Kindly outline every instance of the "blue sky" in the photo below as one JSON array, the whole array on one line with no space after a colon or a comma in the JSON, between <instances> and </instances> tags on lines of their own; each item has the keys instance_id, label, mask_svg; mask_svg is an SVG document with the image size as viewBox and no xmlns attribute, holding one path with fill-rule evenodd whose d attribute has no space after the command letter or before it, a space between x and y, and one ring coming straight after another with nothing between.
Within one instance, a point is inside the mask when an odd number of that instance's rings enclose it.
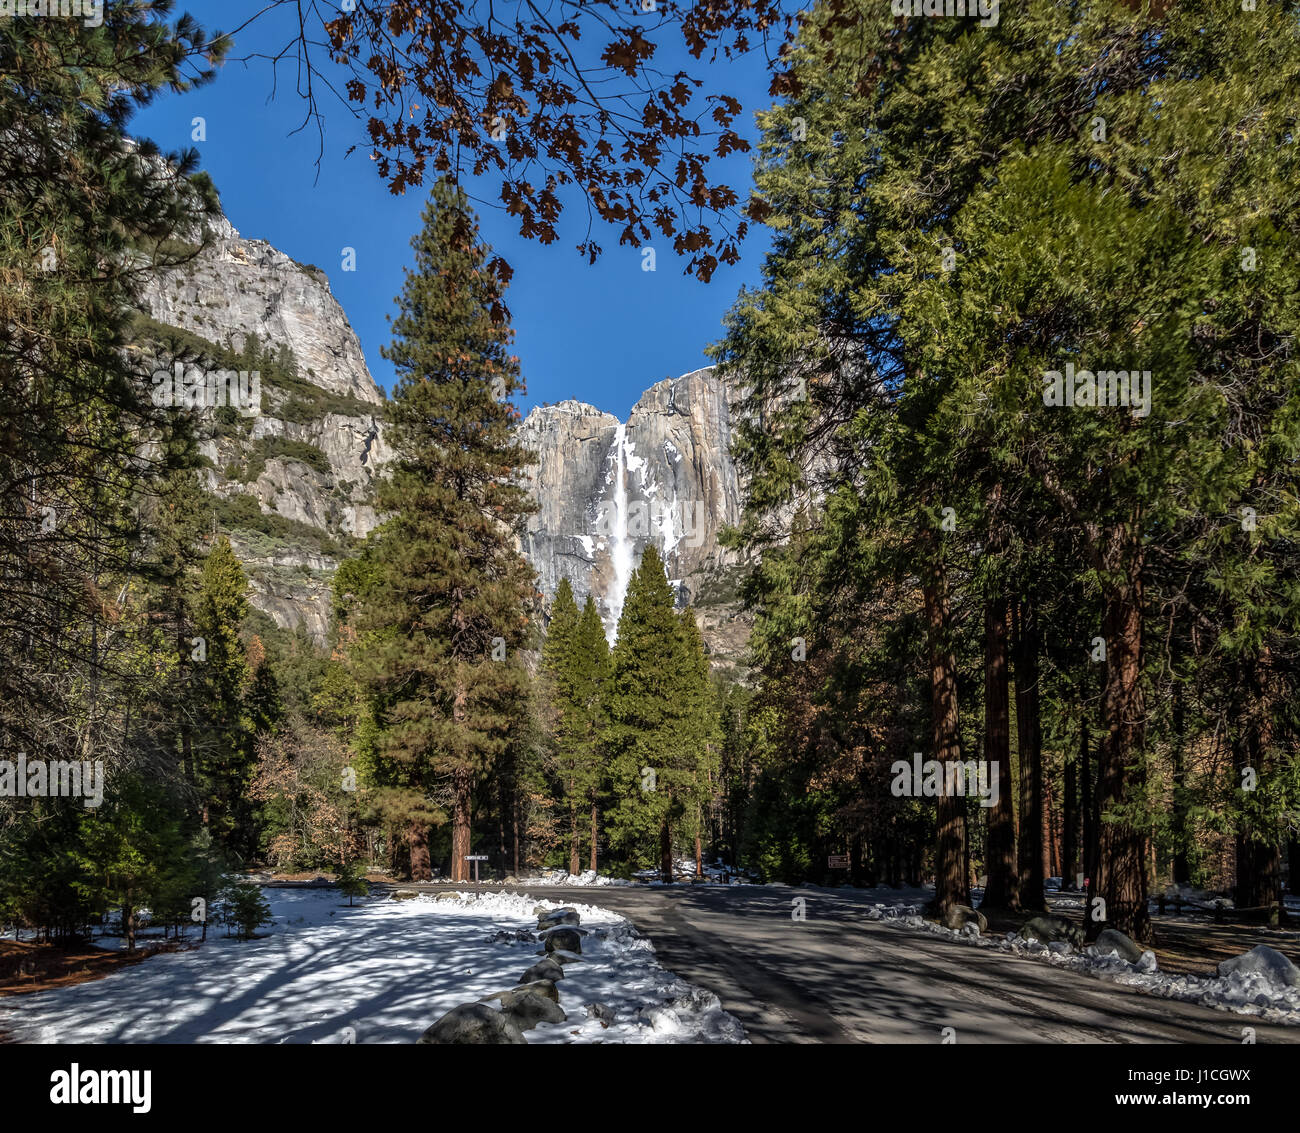
<instances>
[{"instance_id":1,"label":"blue sky","mask_svg":"<svg viewBox=\"0 0 1300 1133\"><path fill-rule=\"evenodd\" d=\"M265 239L295 259L320 266L360 339L375 380L390 390L394 373L378 351L391 340L386 316L393 312L425 195L417 190L393 197L368 158L361 124L330 95L325 102L325 148L317 177L319 138L313 125L295 134L306 105L296 92L293 59L281 64L277 94L272 99L273 74L269 60L227 61L213 84L183 95L165 95L136 116L132 129L170 151L193 145L219 189L227 216L244 237ZM528 391L520 408L576 397L625 418L640 394L652 383L705 365L704 349L721 335L720 321L742 285L756 285L768 234L760 227L745 243L739 265L719 268L708 285L680 274L682 264L663 240L656 243L657 271L642 271L639 249L619 246L613 228L594 232L605 253L592 267L574 250L585 231L585 209L566 211L559 241L547 247L522 239L504 212L481 208L483 236L515 269L508 297ZM752 141L757 137L752 112L768 107L767 76L761 58L709 68L677 52L692 72L743 101L744 118L737 128ZM179 0L176 10L192 13L208 30L230 31L263 5L263 0ZM231 58L283 47L291 6L239 34ZM718 166L745 198L750 181L751 155L739 155ZM356 272L341 271L343 247L356 248ZM193 117L206 119L206 141L191 141Z\"/></svg>"}]
</instances>

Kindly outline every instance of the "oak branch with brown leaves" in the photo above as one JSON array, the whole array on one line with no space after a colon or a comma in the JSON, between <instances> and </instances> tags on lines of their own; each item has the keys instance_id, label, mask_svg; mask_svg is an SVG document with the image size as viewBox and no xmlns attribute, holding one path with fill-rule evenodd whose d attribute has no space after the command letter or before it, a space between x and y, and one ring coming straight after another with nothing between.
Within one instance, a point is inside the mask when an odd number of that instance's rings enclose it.
<instances>
[{"instance_id":1,"label":"oak branch with brown leaves","mask_svg":"<svg viewBox=\"0 0 1300 1133\"><path fill-rule=\"evenodd\" d=\"M593 263L603 250L594 236L597 219L615 227L620 245L641 245L660 233L686 261L686 271L707 282L720 263L735 264L749 224L737 190L710 177L712 160L751 149L736 128L743 105L731 94L708 90L702 78L657 64L670 44L704 64L732 61L759 50L778 66L798 22L797 6L788 0L726 0L690 5L664 0L524 0L511 4L457 0L358 0L346 11L311 0L272 0L255 19L292 4L298 31L272 62L296 60L298 89L307 102L306 119L324 131L318 93L326 89L342 99L365 125L373 161L395 195L424 184L426 176L500 175L499 203L518 221L521 236L554 243L565 204L585 204L586 225L577 249Z\"/></svg>"}]
</instances>

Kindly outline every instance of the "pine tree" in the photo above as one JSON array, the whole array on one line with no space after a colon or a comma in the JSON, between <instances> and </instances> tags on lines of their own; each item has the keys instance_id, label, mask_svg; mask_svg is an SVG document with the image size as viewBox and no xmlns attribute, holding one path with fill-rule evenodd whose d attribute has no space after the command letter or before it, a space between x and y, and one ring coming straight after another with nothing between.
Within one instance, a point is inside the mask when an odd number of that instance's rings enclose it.
<instances>
[{"instance_id":1,"label":"pine tree","mask_svg":"<svg viewBox=\"0 0 1300 1133\"><path fill-rule=\"evenodd\" d=\"M221 536L206 557L193 610L194 637L190 643L194 693L200 718L195 747L197 773L203 800L203 822L212 832L219 845L239 855L252 853L255 848L251 806L246 793L254 765L253 728L245 707L251 679L250 667L240 636L248 609L248 581L227 537Z\"/></svg>"},{"instance_id":2,"label":"pine tree","mask_svg":"<svg viewBox=\"0 0 1300 1133\"><path fill-rule=\"evenodd\" d=\"M451 878L466 880L475 786L491 771L526 703L525 677L518 655L528 641L534 573L516 549L516 534L531 504L515 476L528 457L510 437L517 412L507 399L523 390L497 278L487 269L489 250L479 241L477 221L460 189L440 181L423 213L424 228L414 239L415 269L408 271L386 356L395 364L399 382L389 408L389 440L396 457L378 491L377 508L391 516L372 536L367 553L371 582L357 598L351 624L359 640L352 651L357 674L369 692L373 800L405 837L413 878L429 878L428 826L451 819Z\"/></svg>"},{"instance_id":3,"label":"pine tree","mask_svg":"<svg viewBox=\"0 0 1300 1133\"><path fill-rule=\"evenodd\" d=\"M609 750L614 803L608 815L612 841L630 856L656 854L664 882L672 881L674 838L684 817L692 812L698 786L697 753L691 732L697 682L661 556L650 543L630 580L611 660L606 737Z\"/></svg>"},{"instance_id":4,"label":"pine tree","mask_svg":"<svg viewBox=\"0 0 1300 1133\"><path fill-rule=\"evenodd\" d=\"M599 809L607 775L604 737L606 722L606 701L610 676L610 651L603 623L593 599L587 595L575 637L573 692L576 720L575 737L579 754L576 781L590 809L589 869L594 872L598 869Z\"/></svg>"}]
</instances>

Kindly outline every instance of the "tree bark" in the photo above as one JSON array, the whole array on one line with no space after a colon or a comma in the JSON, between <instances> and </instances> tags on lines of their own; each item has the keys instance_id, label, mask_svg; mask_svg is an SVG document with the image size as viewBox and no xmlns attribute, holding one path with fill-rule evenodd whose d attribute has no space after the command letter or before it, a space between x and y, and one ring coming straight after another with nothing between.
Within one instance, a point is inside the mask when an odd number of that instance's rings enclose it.
<instances>
[{"instance_id":1,"label":"tree bark","mask_svg":"<svg viewBox=\"0 0 1300 1133\"><path fill-rule=\"evenodd\" d=\"M1104 816L1143 788L1146 774L1142 765L1145 706L1141 679L1143 575L1143 557L1137 523L1119 526L1110 533L1105 565L1116 580L1109 585L1102 631L1107 648L1106 681L1102 702L1102 716L1105 729L1099 762L1096 796L1097 818L1097 872L1092 895L1103 898L1106 920L1095 920L1091 909L1086 922L1087 940L1093 940L1106 927L1116 928L1138 942L1151 942L1151 926L1148 912L1144 834L1126 821L1099 821Z\"/></svg>"},{"instance_id":2,"label":"tree bark","mask_svg":"<svg viewBox=\"0 0 1300 1133\"><path fill-rule=\"evenodd\" d=\"M1236 836L1236 883L1234 898L1237 908L1254 908L1275 904L1281 900L1281 860L1279 832L1248 812L1254 796L1247 793L1247 813ZM1236 778L1235 789L1242 791L1242 771L1249 767L1256 773L1257 791L1265 779L1265 767L1272 738L1271 707L1262 665L1256 658L1243 668L1243 682L1248 690L1248 700L1238 713L1239 738L1234 744Z\"/></svg>"},{"instance_id":3,"label":"tree bark","mask_svg":"<svg viewBox=\"0 0 1300 1133\"><path fill-rule=\"evenodd\" d=\"M410 854L410 872L412 881L429 881L432 876L431 862L426 829L420 821L412 821L408 827L407 838Z\"/></svg>"},{"instance_id":4,"label":"tree bark","mask_svg":"<svg viewBox=\"0 0 1300 1133\"><path fill-rule=\"evenodd\" d=\"M570 781L569 789L570 801L570 850L569 873L575 876L581 873L579 819L576 799L573 794L574 788L573 782Z\"/></svg>"},{"instance_id":5,"label":"tree bark","mask_svg":"<svg viewBox=\"0 0 1300 1133\"><path fill-rule=\"evenodd\" d=\"M1033 609L1025 603L1018 603L1013 613L1015 640L1015 686L1021 805L1018 861L1020 907L1026 910L1046 911L1044 894L1043 785L1040 718L1037 620Z\"/></svg>"},{"instance_id":6,"label":"tree bark","mask_svg":"<svg viewBox=\"0 0 1300 1133\"><path fill-rule=\"evenodd\" d=\"M987 811L987 884L981 908L1017 910L1019 901L1016 867L1016 840L1013 789L1010 767L1010 738L1007 624L1006 598L1000 597L987 603L985 609L985 757L988 762L990 789L996 789L997 803Z\"/></svg>"},{"instance_id":7,"label":"tree bark","mask_svg":"<svg viewBox=\"0 0 1300 1133\"><path fill-rule=\"evenodd\" d=\"M661 821L660 838L660 859L661 877L665 884L672 883L673 877L672 844L670 827L667 815Z\"/></svg>"},{"instance_id":8,"label":"tree bark","mask_svg":"<svg viewBox=\"0 0 1300 1133\"><path fill-rule=\"evenodd\" d=\"M1078 766L1086 754L1081 753L1079 762L1065 760L1062 811L1063 842L1062 851L1062 888L1069 888L1075 885L1077 875L1080 871L1079 851ZM1084 737L1087 731L1085 722L1083 729Z\"/></svg>"},{"instance_id":9,"label":"tree bark","mask_svg":"<svg viewBox=\"0 0 1300 1133\"><path fill-rule=\"evenodd\" d=\"M591 803L590 857L589 868L593 873L597 871L598 835L598 806L596 798L593 796Z\"/></svg>"},{"instance_id":10,"label":"tree bark","mask_svg":"<svg viewBox=\"0 0 1300 1133\"><path fill-rule=\"evenodd\" d=\"M472 813L473 773L469 768L460 768L453 772L452 780L453 798L451 861L451 880L456 881L468 881L470 877L470 868L466 858L472 851L471 825Z\"/></svg>"},{"instance_id":11,"label":"tree bark","mask_svg":"<svg viewBox=\"0 0 1300 1133\"><path fill-rule=\"evenodd\" d=\"M1184 794L1185 778L1185 719L1181 686L1175 682L1173 693L1173 788L1172 823L1174 842L1174 850L1172 862L1172 880L1175 885L1190 885L1190 871L1187 850L1187 808Z\"/></svg>"},{"instance_id":12,"label":"tree bark","mask_svg":"<svg viewBox=\"0 0 1300 1133\"><path fill-rule=\"evenodd\" d=\"M955 904L969 904L969 891L964 869L964 820L963 797L947 792L948 764L961 760L956 665L949 634L949 611L945 573L936 548L929 576L923 588L930 668L933 758L945 767L945 785L938 802L935 872L935 909L941 916Z\"/></svg>"}]
</instances>

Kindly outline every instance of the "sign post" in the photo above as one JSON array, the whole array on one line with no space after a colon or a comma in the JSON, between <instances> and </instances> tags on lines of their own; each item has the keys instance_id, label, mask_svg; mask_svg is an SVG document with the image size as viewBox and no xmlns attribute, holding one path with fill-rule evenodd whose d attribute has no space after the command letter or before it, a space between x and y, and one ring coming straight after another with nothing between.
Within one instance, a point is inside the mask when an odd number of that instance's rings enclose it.
<instances>
[{"instance_id":1,"label":"sign post","mask_svg":"<svg viewBox=\"0 0 1300 1133\"><path fill-rule=\"evenodd\" d=\"M475 875L474 882L477 886L479 883L479 862L488 860L488 855L466 855L464 860L474 862L474 871Z\"/></svg>"},{"instance_id":2,"label":"sign post","mask_svg":"<svg viewBox=\"0 0 1300 1133\"><path fill-rule=\"evenodd\" d=\"M850 868L850 860L848 854L838 855L828 855L828 868L832 870L846 870Z\"/></svg>"}]
</instances>

